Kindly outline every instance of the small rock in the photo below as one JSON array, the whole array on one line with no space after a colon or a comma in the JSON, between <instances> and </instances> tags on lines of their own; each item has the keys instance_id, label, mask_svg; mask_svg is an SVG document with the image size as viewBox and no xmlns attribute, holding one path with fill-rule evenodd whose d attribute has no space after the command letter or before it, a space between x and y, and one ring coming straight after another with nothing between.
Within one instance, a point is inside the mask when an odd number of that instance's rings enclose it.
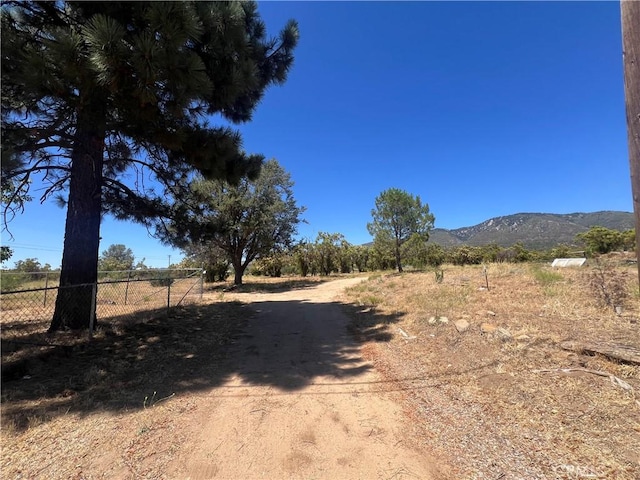
<instances>
[{"instance_id":1,"label":"small rock","mask_svg":"<svg viewBox=\"0 0 640 480\"><path fill-rule=\"evenodd\" d=\"M516 337L515 336L516 340L521 341L525 341L530 340L530 338L529 336L525 334L521 334Z\"/></svg>"},{"instance_id":2,"label":"small rock","mask_svg":"<svg viewBox=\"0 0 640 480\"><path fill-rule=\"evenodd\" d=\"M487 311L487 313L486 311L487 315L494 316L496 316L496 313L492 311Z\"/></svg>"},{"instance_id":3,"label":"small rock","mask_svg":"<svg viewBox=\"0 0 640 480\"><path fill-rule=\"evenodd\" d=\"M481 332L486 334L487 333L493 333L495 332L497 328L495 325L488 323L487 324L486 322L481 324Z\"/></svg>"},{"instance_id":4,"label":"small rock","mask_svg":"<svg viewBox=\"0 0 640 480\"><path fill-rule=\"evenodd\" d=\"M449 321L448 317L440 317L439 316L438 321L443 324L448 324L449 322Z\"/></svg>"},{"instance_id":5,"label":"small rock","mask_svg":"<svg viewBox=\"0 0 640 480\"><path fill-rule=\"evenodd\" d=\"M468 329L470 325L468 321L464 319L459 319L454 323L455 327L459 333L463 333L464 332Z\"/></svg>"},{"instance_id":6,"label":"small rock","mask_svg":"<svg viewBox=\"0 0 640 480\"><path fill-rule=\"evenodd\" d=\"M495 334L496 332L497 336L504 340L508 340L512 338L512 334L507 329L503 328L497 328Z\"/></svg>"},{"instance_id":7,"label":"small rock","mask_svg":"<svg viewBox=\"0 0 640 480\"><path fill-rule=\"evenodd\" d=\"M434 325L438 322L437 321L436 317L433 316L429 318L428 323L430 325Z\"/></svg>"}]
</instances>

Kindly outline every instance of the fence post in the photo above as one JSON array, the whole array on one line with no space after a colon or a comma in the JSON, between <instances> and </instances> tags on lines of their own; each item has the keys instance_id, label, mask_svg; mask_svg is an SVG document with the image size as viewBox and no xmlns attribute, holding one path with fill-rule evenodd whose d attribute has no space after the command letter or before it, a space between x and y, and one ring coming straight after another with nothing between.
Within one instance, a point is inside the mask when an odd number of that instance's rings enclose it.
<instances>
[{"instance_id":1,"label":"fence post","mask_svg":"<svg viewBox=\"0 0 640 480\"><path fill-rule=\"evenodd\" d=\"M95 323L96 309L97 286L97 282L92 283L92 296L91 309L89 323L89 338L91 339L93 335L94 323Z\"/></svg>"},{"instance_id":2,"label":"fence post","mask_svg":"<svg viewBox=\"0 0 640 480\"><path fill-rule=\"evenodd\" d=\"M171 285L172 281L171 274L170 270L168 270L167 277L167 286L168 290L167 295L167 312L169 311L170 307L170 299Z\"/></svg>"},{"instance_id":3,"label":"fence post","mask_svg":"<svg viewBox=\"0 0 640 480\"><path fill-rule=\"evenodd\" d=\"M47 296L48 289L47 291L48 285L48 272L46 272L45 275L45 286L44 295L43 306L47 307L46 306Z\"/></svg>"},{"instance_id":4,"label":"fence post","mask_svg":"<svg viewBox=\"0 0 640 480\"><path fill-rule=\"evenodd\" d=\"M127 305L128 293L129 284L131 275L131 270L129 270L128 273L127 281L125 291L124 305Z\"/></svg>"},{"instance_id":5,"label":"fence post","mask_svg":"<svg viewBox=\"0 0 640 480\"><path fill-rule=\"evenodd\" d=\"M204 278L205 272L204 267L204 263L203 263L201 268L200 283L200 300L201 302L203 298L204 284Z\"/></svg>"}]
</instances>

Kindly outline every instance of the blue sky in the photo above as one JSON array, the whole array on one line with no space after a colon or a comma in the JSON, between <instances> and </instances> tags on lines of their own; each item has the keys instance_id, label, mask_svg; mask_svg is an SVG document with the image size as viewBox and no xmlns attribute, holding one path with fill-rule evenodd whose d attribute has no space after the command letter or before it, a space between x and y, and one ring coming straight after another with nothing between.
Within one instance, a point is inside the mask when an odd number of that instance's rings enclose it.
<instances>
[{"instance_id":1,"label":"blue sky","mask_svg":"<svg viewBox=\"0 0 640 480\"><path fill-rule=\"evenodd\" d=\"M298 229L301 237L314 239L319 231L343 233L352 244L371 241L366 228L376 195L392 186L420 196L436 217L435 227L454 228L474 225L495 216L526 212L572 213L605 210L632 211L624 103L619 2L262 2L259 8L270 32L275 34L290 17L299 22L301 36L294 66L285 85L268 90L251 123L240 126L246 151L276 158L293 177L297 202L307 207L305 224ZM61 261L65 212L51 202L41 205L34 201L10 226L14 241L3 231L2 244L14 248L13 261L32 256L57 268ZM180 253L159 244L140 226L107 219L103 221L101 251L114 243L124 243L149 265L164 266L180 258Z\"/></svg>"}]
</instances>

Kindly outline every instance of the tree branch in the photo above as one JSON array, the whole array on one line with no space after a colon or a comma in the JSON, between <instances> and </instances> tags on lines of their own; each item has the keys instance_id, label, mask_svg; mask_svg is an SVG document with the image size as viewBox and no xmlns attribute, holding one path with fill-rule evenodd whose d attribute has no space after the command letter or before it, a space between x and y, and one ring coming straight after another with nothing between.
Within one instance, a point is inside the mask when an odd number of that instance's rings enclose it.
<instances>
[{"instance_id":1,"label":"tree branch","mask_svg":"<svg viewBox=\"0 0 640 480\"><path fill-rule=\"evenodd\" d=\"M44 193L41 195L40 200L41 203L45 201L50 194L54 191L62 188L63 184L70 178L70 175L67 175L62 178L59 179L46 189Z\"/></svg>"},{"instance_id":2,"label":"tree branch","mask_svg":"<svg viewBox=\"0 0 640 480\"><path fill-rule=\"evenodd\" d=\"M3 175L8 181L14 178L22 175L26 175L28 176L35 172L61 170L66 172L70 172L70 167L63 166L59 165L49 165L37 166L37 162L36 165L32 167ZM38 163L42 161L44 160L39 160Z\"/></svg>"}]
</instances>

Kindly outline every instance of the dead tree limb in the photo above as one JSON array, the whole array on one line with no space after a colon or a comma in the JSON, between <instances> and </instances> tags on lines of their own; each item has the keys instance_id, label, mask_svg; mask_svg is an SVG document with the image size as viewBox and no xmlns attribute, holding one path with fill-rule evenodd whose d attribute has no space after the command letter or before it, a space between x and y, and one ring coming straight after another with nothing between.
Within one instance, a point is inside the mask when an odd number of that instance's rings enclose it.
<instances>
[{"instance_id":1,"label":"dead tree limb","mask_svg":"<svg viewBox=\"0 0 640 480\"><path fill-rule=\"evenodd\" d=\"M597 342L584 343L571 341L561 342L560 347L565 350L573 351L582 354L599 354L609 358L631 364L640 365L640 348L634 346L614 343L595 343Z\"/></svg>"}]
</instances>

